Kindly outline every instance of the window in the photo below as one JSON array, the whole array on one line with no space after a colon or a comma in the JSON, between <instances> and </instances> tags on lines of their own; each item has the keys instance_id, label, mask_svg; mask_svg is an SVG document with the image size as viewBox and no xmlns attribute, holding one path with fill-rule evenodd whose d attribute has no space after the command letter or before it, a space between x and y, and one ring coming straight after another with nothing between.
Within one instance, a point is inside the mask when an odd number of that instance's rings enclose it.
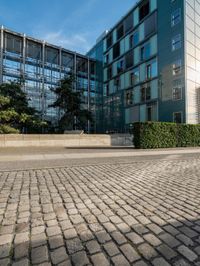
<instances>
[{"instance_id":1,"label":"window","mask_svg":"<svg viewBox=\"0 0 200 266\"><path fill-rule=\"evenodd\" d=\"M152 108L153 107L149 106L147 108L147 121L152 121Z\"/></svg>"},{"instance_id":2,"label":"window","mask_svg":"<svg viewBox=\"0 0 200 266\"><path fill-rule=\"evenodd\" d=\"M133 91L131 90L127 91L125 93L125 105L127 106L128 105L132 105L133 103Z\"/></svg>"},{"instance_id":3,"label":"window","mask_svg":"<svg viewBox=\"0 0 200 266\"><path fill-rule=\"evenodd\" d=\"M117 43L113 46L113 59L114 59L120 56L120 43L119 42Z\"/></svg>"},{"instance_id":4,"label":"window","mask_svg":"<svg viewBox=\"0 0 200 266\"><path fill-rule=\"evenodd\" d=\"M145 57L145 47L141 47L140 53L141 59L141 61L143 61Z\"/></svg>"},{"instance_id":5,"label":"window","mask_svg":"<svg viewBox=\"0 0 200 266\"><path fill-rule=\"evenodd\" d=\"M139 32L137 31L133 33L134 34L130 36L130 48L134 47L135 46L139 43Z\"/></svg>"},{"instance_id":6,"label":"window","mask_svg":"<svg viewBox=\"0 0 200 266\"><path fill-rule=\"evenodd\" d=\"M124 24L124 28L126 34L133 26L133 13L132 13L125 19Z\"/></svg>"},{"instance_id":7,"label":"window","mask_svg":"<svg viewBox=\"0 0 200 266\"><path fill-rule=\"evenodd\" d=\"M175 36L172 40L172 51L174 51L181 48L181 34L179 34Z\"/></svg>"},{"instance_id":8,"label":"window","mask_svg":"<svg viewBox=\"0 0 200 266\"><path fill-rule=\"evenodd\" d=\"M171 23L172 27L176 25L181 22L181 9L179 9L181 8L177 9L174 11L173 12L171 16Z\"/></svg>"},{"instance_id":9,"label":"window","mask_svg":"<svg viewBox=\"0 0 200 266\"><path fill-rule=\"evenodd\" d=\"M146 89L146 100L150 100L151 98L151 88L148 86Z\"/></svg>"},{"instance_id":10,"label":"window","mask_svg":"<svg viewBox=\"0 0 200 266\"><path fill-rule=\"evenodd\" d=\"M145 38L148 37L148 36L156 31L157 21L157 13L154 13L154 14L150 16L150 17L145 20L144 25Z\"/></svg>"},{"instance_id":11,"label":"window","mask_svg":"<svg viewBox=\"0 0 200 266\"><path fill-rule=\"evenodd\" d=\"M182 63L181 59L176 61L175 61L173 65L172 66L173 70L173 74L174 76L177 75L181 74Z\"/></svg>"},{"instance_id":12,"label":"window","mask_svg":"<svg viewBox=\"0 0 200 266\"><path fill-rule=\"evenodd\" d=\"M146 67L146 79L151 79L151 64L148 64Z\"/></svg>"},{"instance_id":13,"label":"window","mask_svg":"<svg viewBox=\"0 0 200 266\"><path fill-rule=\"evenodd\" d=\"M124 32L124 25L122 24L118 26L117 31L117 40L119 40L122 36L123 38Z\"/></svg>"},{"instance_id":14,"label":"window","mask_svg":"<svg viewBox=\"0 0 200 266\"><path fill-rule=\"evenodd\" d=\"M150 48L150 43L145 44L143 47L141 47L140 51L141 61L147 60L150 56L151 55Z\"/></svg>"},{"instance_id":15,"label":"window","mask_svg":"<svg viewBox=\"0 0 200 266\"><path fill-rule=\"evenodd\" d=\"M152 61L148 62L148 64L146 66L146 79L151 79L157 76L158 75L157 71L158 73L157 68L157 60L155 59Z\"/></svg>"},{"instance_id":16,"label":"window","mask_svg":"<svg viewBox=\"0 0 200 266\"><path fill-rule=\"evenodd\" d=\"M128 52L125 56L125 60L126 68L127 69L133 66L133 51Z\"/></svg>"},{"instance_id":17,"label":"window","mask_svg":"<svg viewBox=\"0 0 200 266\"><path fill-rule=\"evenodd\" d=\"M107 54L108 55L105 55L104 59L104 63L106 66L109 62L109 54Z\"/></svg>"},{"instance_id":18,"label":"window","mask_svg":"<svg viewBox=\"0 0 200 266\"><path fill-rule=\"evenodd\" d=\"M124 71L124 59L123 59L117 62L117 74L118 74Z\"/></svg>"},{"instance_id":19,"label":"window","mask_svg":"<svg viewBox=\"0 0 200 266\"><path fill-rule=\"evenodd\" d=\"M112 44L112 34L109 34L106 40L107 50Z\"/></svg>"},{"instance_id":20,"label":"window","mask_svg":"<svg viewBox=\"0 0 200 266\"><path fill-rule=\"evenodd\" d=\"M173 100L181 100L182 96L182 83L181 79L177 79L179 80L174 80L173 82L172 97Z\"/></svg>"},{"instance_id":21,"label":"window","mask_svg":"<svg viewBox=\"0 0 200 266\"><path fill-rule=\"evenodd\" d=\"M23 44L22 43L22 39L20 38L7 33L5 35L5 47L6 51L13 53L21 54L22 52L22 48Z\"/></svg>"},{"instance_id":22,"label":"window","mask_svg":"<svg viewBox=\"0 0 200 266\"><path fill-rule=\"evenodd\" d=\"M148 59L150 56L150 43L149 43L145 45L145 59Z\"/></svg>"},{"instance_id":23,"label":"window","mask_svg":"<svg viewBox=\"0 0 200 266\"><path fill-rule=\"evenodd\" d=\"M93 62L91 62L90 65L90 73L93 75L95 75L95 73L96 67L95 69L96 64Z\"/></svg>"},{"instance_id":24,"label":"window","mask_svg":"<svg viewBox=\"0 0 200 266\"><path fill-rule=\"evenodd\" d=\"M108 79L111 79L112 77L112 66L108 67L107 71L107 75Z\"/></svg>"},{"instance_id":25,"label":"window","mask_svg":"<svg viewBox=\"0 0 200 266\"><path fill-rule=\"evenodd\" d=\"M116 88L116 90L119 90L121 85L121 81L119 77L117 78L115 78L114 83L114 84Z\"/></svg>"},{"instance_id":26,"label":"window","mask_svg":"<svg viewBox=\"0 0 200 266\"><path fill-rule=\"evenodd\" d=\"M174 123L182 123L182 112L177 112L173 113L173 119Z\"/></svg>"},{"instance_id":27,"label":"window","mask_svg":"<svg viewBox=\"0 0 200 266\"><path fill-rule=\"evenodd\" d=\"M139 69L137 69L133 70L133 71L130 75L130 82L131 86L133 86L140 82L140 74Z\"/></svg>"},{"instance_id":28,"label":"window","mask_svg":"<svg viewBox=\"0 0 200 266\"><path fill-rule=\"evenodd\" d=\"M153 78L158 76L158 71L157 60L154 60L151 64L151 77Z\"/></svg>"},{"instance_id":29,"label":"window","mask_svg":"<svg viewBox=\"0 0 200 266\"><path fill-rule=\"evenodd\" d=\"M145 1L145 3L144 4L140 6L139 11L139 19L140 21L146 17L150 12L150 5L149 1Z\"/></svg>"},{"instance_id":30,"label":"window","mask_svg":"<svg viewBox=\"0 0 200 266\"><path fill-rule=\"evenodd\" d=\"M106 96L109 96L109 84L106 84Z\"/></svg>"},{"instance_id":31,"label":"window","mask_svg":"<svg viewBox=\"0 0 200 266\"><path fill-rule=\"evenodd\" d=\"M141 90L141 102L147 101L151 99L151 87L149 86L145 87L142 87Z\"/></svg>"},{"instance_id":32,"label":"window","mask_svg":"<svg viewBox=\"0 0 200 266\"><path fill-rule=\"evenodd\" d=\"M40 60L41 59L42 51L42 46L39 44L37 44L31 41L27 40L27 43L26 56L31 58L32 59ZM62 64L65 65L65 60L63 60L65 57L63 53L62 56Z\"/></svg>"},{"instance_id":33,"label":"window","mask_svg":"<svg viewBox=\"0 0 200 266\"><path fill-rule=\"evenodd\" d=\"M141 90L141 102L144 102L146 98L145 96L145 92L146 88L144 87L142 87Z\"/></svg>"},{"instance_id":34,"label":"window","mask_svg":"<svg viewBox=\"0 0 200 266\"><path fill-rule=\"evenodd\" d=\"M178 87L174 87L176 88L173 88L172 95L172 99L175 100L181 100L182 94L182 88Z\"/></svg>"}]
</instances>

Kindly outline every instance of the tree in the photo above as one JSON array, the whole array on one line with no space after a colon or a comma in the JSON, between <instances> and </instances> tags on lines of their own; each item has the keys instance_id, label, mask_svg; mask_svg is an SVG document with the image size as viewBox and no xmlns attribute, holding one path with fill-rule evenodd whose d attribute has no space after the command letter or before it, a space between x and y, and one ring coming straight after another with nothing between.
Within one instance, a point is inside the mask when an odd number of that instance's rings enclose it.
<instances>
[{"instance_id":1,"label":"tree","mask_svg":"<svg viewBox=\"0 0 200 266\"><path fill-rule=\"evenodd\" d=\"M22 89L20 83L14 82L9 83L4 83L0 85L0 120L1 126L5 126L17 129L22 133L26 127L26 131L30 133L38 131L41 127L46 125L46 123L41 121L39 117L39 113L33 108L29 106L27 97L26 93Z\"/></svg>"},{"instance_id":2,"label":"tree","mask_svg":"<svg viewBox=\"0 0 200 266\"><path fill-rule=\"evenodd\" d=\"M28 103L27 94L22 90L22 86L20 83L16 82L12 82L8 83L4 83L0 85L0 95L7 97L10 99L10 105L14 108L16 112L20 114L25 113L29 115L33 115L36 114L36 110L28 105Z\"/></svg>"},{"instance_id":3,"label":"tree","mask_svg":"<svg viewBox=\"0 0 200 266\"><path fill-rule=\"evenodd\" d=\"M58 122L58 127L60 132L64 132L66 130L70 130L79 129L84 130L88 121L92 121L92 114L90 111L82 109L81 104L81 93L77 91L74 91L73 87L74 81L74 77L75 76L71 75L67 77L66 77L60 81L60 85L52 90L56 94L57 98L56 101L49 107L57 108L59 109L61 117Z\"/></svg>"},{"instance_id":4,"label":"tree","mask_svg":"<svg viewBox=\"0 0 200 266\"><path fill-rule=\"evenodd\" d=\"M0 94L0 134L5 133L19 133L19 131L14 129L12 126L12 125L15 121L18 115L16 111L12 108L10 106L10 99L7 97L1 96Z\"/></svg>"}]
</instances>

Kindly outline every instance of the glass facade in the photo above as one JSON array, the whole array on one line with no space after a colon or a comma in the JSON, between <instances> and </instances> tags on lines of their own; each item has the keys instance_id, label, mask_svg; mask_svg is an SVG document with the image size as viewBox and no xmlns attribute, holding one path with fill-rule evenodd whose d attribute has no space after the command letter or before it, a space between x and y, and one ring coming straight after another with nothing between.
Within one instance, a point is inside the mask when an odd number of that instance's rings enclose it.
<instances>
[{"instance_id":1,"label":"glass facade","mask_svg":"<svg viewBox=\"0 0 200 266\"><path fill-rule=\"evenodd\" d=\"M156 0L144 0L138 2L132 10L110 30L104 39L104 53L103 78L104 82L103 93L103 112L106 123L104 126L108 132L127 132L134 122L139 121L157 121L196 123L200 123L200 56L200 0L173 0L158 1Z\"/></svg>"},{"instance_id":2,"label":"glass facade","mask_svg":"<svg viewBox=\"0 0 200 266\"><path fill-rule=\"evenodd\" d=\"M59 112L54 108L49 107L55 100L55 96L51 89L59 84L60 79L72 72L76 77L76 81L74 85L75 90L81 91L82 97L82 104L84 108L94 111L96 92L95 79L96 67L95 60L89 59L89 58L49 44L22 35L3 28L1 30L1 56L0 79L1 82L18 81L23 81L23 89L27 94L29 100L29 104L37 109L41 113L41 118L55 123L59 117ZM95 128L95 122L90 125L85 125L85 130L88 131L94 132Z\"/></svg>"},{"instance_id":3,"label":"glass facade","mask_svg":"<svg viewBox=\"0 0 200 266\"><path fill-rule=\"evenodd\" d=\"M98 41L96 45L87 53L87 56L95 60L95 74L93 84L94 87L93 94L94 95L93 110L95 121L95 128L94 132L103 133L105 132L104 126L102 120L103 122L103 59L104 61L103 52L103 43L102 36L101 36Z\"/></svg>"},{"instance_id":4,"label":"glass facade","mask_svg":"<svg viewBox=\"0 0 200 266\"><path fill-rule=\"evenodd\" d=\"M127 132L135 121L156 121L196 123L200 123L200 9L200 0L167 0L163 1L153 0L141 0L109 31L103 39L103 71L102 69L103 81L102 91L103 99L103 117L102 128L107 132Z\"/></svg>"},{"instance_id":5,"label":"glass facade","mask_svg":"<svg viewBox=\"0 0 200 266\"><path fill-rule=\"evenodd\" d=\"M75 73L77 77L75 88L83 93L82 102L83 106L93 112L95 122L91 125L87 125L91 132L103 133L108 132L127 132L131 129L134 122L155 121L194 123L200 123L200 0L140 0L111 30L104 32L97 41L93 48L84 56L2 29L1 34L1 63L0 74L1 82L23 78L25 82L24 89L27 93L31 104L42 112L43 117L53 120L59 115L56 110L48 107L54 100L54 96L51 90L66 73Z\"/></svg>"},{"instance_id":6,"label":"glass facade","mask_svg":"<svg viewBox=\"0 0 200 266\"><path fill-rule=\"evenodd\" d=\"M131 10L104 38L104 58L103 62L104 82L103 104L104 126L107 132L125 132L129 130L134 122L147 120L156 121L158 116L157 111L158 87L158 69L157 65L158 61L157 48L157 6L155 0L142 1ZM134 110L137 113L133 114Z\"/></svg>"}]
</instances>

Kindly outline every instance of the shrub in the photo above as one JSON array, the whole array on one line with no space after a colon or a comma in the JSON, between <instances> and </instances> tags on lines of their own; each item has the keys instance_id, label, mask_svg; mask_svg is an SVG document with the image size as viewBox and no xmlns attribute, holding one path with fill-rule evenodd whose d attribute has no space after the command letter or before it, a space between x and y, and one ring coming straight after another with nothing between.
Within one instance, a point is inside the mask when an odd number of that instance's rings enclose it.
<instances>
[{"instance_id":1,"label":"shrub","mask_svg":"<svg viewBox=\"0 0 200 266\"><path fill-rule=\"evenodd\" d=\"M173 123L159 122L148 122L144 123L135 123L133 128L134 140L134 146L137 148L149 149L156 148L162 148L185 147L191 147L200 146L200 125L177 124Z\"/></svg>"},{"instance_id":2,"label":"shrub","mask_svg":"<svg viewBox=\"0 0 200 266\"><path fill-rule=\"evenodd\" d=\"M18 130L7 125L0 125L0 134L19 134L19 130Z\"/></svg>"}]
</instances>

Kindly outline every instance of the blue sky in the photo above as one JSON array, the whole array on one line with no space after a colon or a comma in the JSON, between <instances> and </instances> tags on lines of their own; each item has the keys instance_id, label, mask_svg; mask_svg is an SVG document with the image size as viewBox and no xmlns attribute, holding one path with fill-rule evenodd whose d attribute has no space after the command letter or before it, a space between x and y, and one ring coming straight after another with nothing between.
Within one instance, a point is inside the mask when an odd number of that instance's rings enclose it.
<instances>
[{"instance_id":1,"label":"blue sky","mask_svg":"<svg viewBox=\"0 0 200 266\"><path fill-rule=\"evenodd\" d=\"M0 14L0 24L15 31L25 33L33 37L45 40L51 43L82 53L84 53L92 47L96 40L102 33L105 29L108 29L112 26L135 4L136 0L75 0L0 0L0 5L1 9Z\"/></svg>"}]
</instances>

